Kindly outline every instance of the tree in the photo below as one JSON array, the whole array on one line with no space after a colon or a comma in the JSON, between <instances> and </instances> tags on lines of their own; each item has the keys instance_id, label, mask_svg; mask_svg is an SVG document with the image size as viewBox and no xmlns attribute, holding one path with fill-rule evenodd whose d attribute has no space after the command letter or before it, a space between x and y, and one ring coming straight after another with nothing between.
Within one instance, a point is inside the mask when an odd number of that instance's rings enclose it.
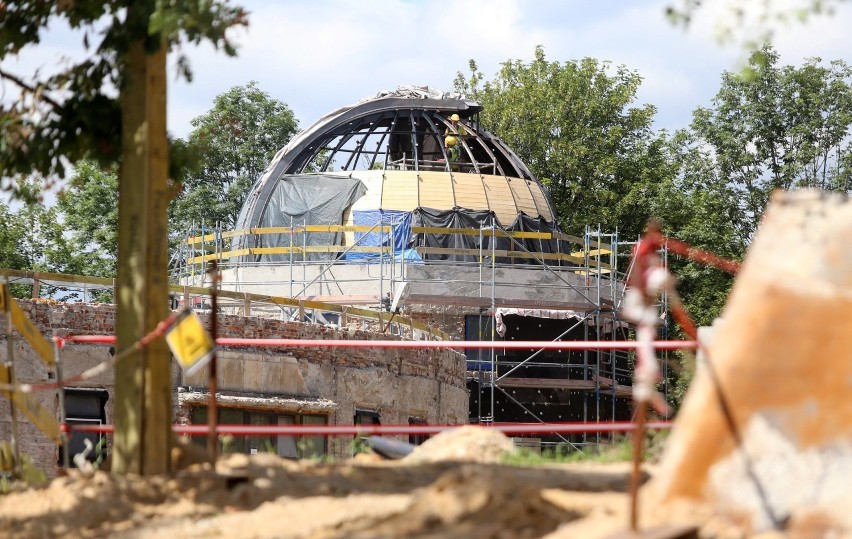
<instances>
[{"instance_id":1,"label":"tree","mask_svg":"<svg viewBox=\"0 0 852 539\"><path fill-rule=\"evenodd\" d=\"M550 191L563 229L576 232L587 224L598 225L610 230L620 227L630 234L640 234L647 214L644 210L637 214L637 190L655 189L658 178L667 168L665 136L652 132L651 126L655 109L650 105L631 107L642 77L622 66L613 70L610 64L590 58L562 63L547 61L542 47L536 47L534 61L526 65L517 59L505 62L494 79L485 82L474 61L470 62L471 75L466 79L460 72L455 81L456 90L478 101L484 109L481 115L482 124L502 138L520 157Z\"/></svg>"},{"instance_id":2,"label":"tree","mask_svg":"<svg viewBox=\"0 0 852 539\"><path fill-rule=\"evenodd\" d=\"M808 60L802 67L778 66L778 54L767 45L751 57L746 73L723 73L720 89L709 108L697 108L686 139L696 153L702 153L704 159L710 160L724 183L735 188L739 199L735 221L739 224L741 240L748 241L754 232L773 190L807 187L847 192L852 188L852 148L849 135L852 122L852 69L841 61L835 61L824 67L819 59Z\"/></svg>"},{"instance_id":3,"label":"tree","mask_svg":"<svg viewBox=\"0 0 852 539\"><path fill-rule=\"evenodd\" d=\"M60 266L64 261L64 267L57 270L67 273L105 277L115 277L117 265L118 229L118 165L102 166L92 160L82 160L75 165L74 172L65 188L58 194L56 204L67 236L68 252L63 255L63 260L57 260L55 265Z\"/></svg>"},{"instance_id":4,"label":"tree","mask_svg":"<svg viewBox=\"0 0 852 539\"><path fill-rule=\"evenodd\" d=\"M6 204L0 202L0 221L5 225L0 228L0 267L12 269L25 269L28 262L24 254L24 237L23 228L19 222Z\"/></svg>"},{"instance_id":5,"label":"tree","mask_svg":"<svg viewBox=\"0 0 852 539\"><path fill-rule=\"evenodd\" d=\"M184 235L193 224L198 225L203 221L209 226L219 225L230 230L234 227L240 210L252 184L257 180L277 151L286 144L298 130L298 123L293 113L285 103L274 99L258 88L256 82L252 81L245 86L236 86L215 98L212 110L191 121L194 128L186 144L198 158L198 168L187 175L183 183L182 192L173 202L170 208L170 222L173 232Z\"/></svg>"},{"instance_id":6,"label":"tree","mask_svg":"<svg viewBox=\"0 0 852 539\"><path fill-rule=\"evenodd\" d=\"M57 74L41 78L37 72L30 80L0 69L0 78L21 88L21 98L0 108L0 168L4 174L48 178L64 175L66 165L88 157L107 164L120 159L119 186L119 234L117 278L117 348L129 355L116 365L114 471L150 474L168 471L171 440L171 401L170 358L162 338L137 351L133 346L142 336L153 330L168 312L166 216L168 201L167 177L170 163L166 133L166 52L183 40L197 43L205 39L231 54L236 53L224 33L230 27L245 23L245 13L222 0L187 0L180 2L156 0L83 0L74 2L31 2L2 4L0 22L0 60L40 41L40 34L56 19L65 19L72 28L83 31L83 45L88 53L90 36L101 36L100 42L86 59L62 67ZM177 61L184 76L191 74L184 56Z\"/></svg>"},{"instance_id":7,"label":"tree","mask_svg":"<svg viewBox=\"0 0 852 539\"><path fill-rule=\"evenodd\" d=\"M472 61L470 78L456 77L456 89L483 104L481 122L509 144L550 190L562 228L578 233L584 225L601 225L605 231L619 230L621 238L636 239L652 217L661 222L665 234L731 258L740 258L746 243L739 233L742 216L737 210L737 193L718 172L710 155L697 143L692 132L683 131L670 138L665 132L654 132L651 127L654 111L652 106L631 107L642 79L638 74L620 66L613 72L608 63L588 58L578 62L547 62L539 47L531 64L508 60L494 79L486 83ZM730 275L688 260L671 257L668 263L679 280L679 291L690 314L701 324L709 324L720 312L732 282ZM672 383L685 384L687 379L672 369Z\"/></svg>"}]
</instances>

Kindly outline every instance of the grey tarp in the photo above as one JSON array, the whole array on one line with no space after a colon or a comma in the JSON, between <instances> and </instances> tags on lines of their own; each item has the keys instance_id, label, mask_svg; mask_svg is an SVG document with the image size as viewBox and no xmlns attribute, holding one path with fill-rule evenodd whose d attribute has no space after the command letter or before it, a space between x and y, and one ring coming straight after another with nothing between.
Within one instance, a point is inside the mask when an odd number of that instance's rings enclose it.
<instances>
[{"instance_id":1,"label":"grey tarp","mask_svg":"<svg viewBox=\"0 0 852 539\"><path fill-rule=\"evenodd\" d=\"M366 193L367 189L361 181L355 178L316 174L307 175L281 175L263 212L260 222L260 227L300 227L304 225L343 225L343 211ZM312 246L335 246L341 244L340 233L330 232L315 232L306 234L298 233L293 235L292 242L293 247ZM290 233L259 235L256 245L263 247L289 247L291 243ZM290 261L290 254L263 254L258 260L267 262ZM306 258L310 260L332 259L339 253L309 253ZM293 255L293 260L303 260L299 253Z\"/></svg>"}]
</instances>

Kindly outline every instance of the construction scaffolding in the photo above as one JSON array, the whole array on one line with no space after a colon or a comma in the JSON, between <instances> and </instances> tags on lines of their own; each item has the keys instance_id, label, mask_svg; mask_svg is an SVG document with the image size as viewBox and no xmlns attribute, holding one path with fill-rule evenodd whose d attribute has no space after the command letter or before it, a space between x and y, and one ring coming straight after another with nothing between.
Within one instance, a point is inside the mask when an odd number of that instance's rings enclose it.
<instances>
[{"instance_id":1,"label":"construction scaffolding","mask_svg":"<svg viewBox=\"0 0 852 539\"><path fill-rule=\"evenodd\" d=\"M393 319L406 313L409 320L423 320L438 308L451 311L458 331L443 327L454 340L494 341L491 348L466 350L471 423L627 421L631 415L633 351L591 349L582 351L506 350L499 343L512 340L593 341L630 339L632 328L619 317L625 285L632 268L628 261L636 241L622 241L618 234L587 228L582 238L559 233L506 231L495 221L477 229L436 229L412 226L411 235L440 234L471 237L476 248L431 247L415 239L406 246L393 245L398 223L357 226L300 225L226 232L215 230L183 241L172 272L174 281L182 284L203 277L203 266L212 259L220 260L224 275L222 287L236 290L275 289L295 301L323 300L347 308L360 303L388 313L391 317L381 330L407 338L418 338L412 328ZM231 249L230 239L246 235L277 234L279 246L254 253ZM584 433L570 436L560 434L532 441L541 446L577 446L609 440L608 435ZM309 239L312 234L331 232L347 236L339 245L319 245ZM528 248L527 241L560 241L554 252L537 252ZM302 313L302 319L343 325L339 319ZM246 261L246 254L280 255L279 261ZM292 309L282 311L282 316L297 319ZM660 306L661 314L667 311L665 296ZM502 238L501 245L487 238ZM512 277L526 273L526 280ZM525 298L525 290L537 291ZM662 391L669 393L664 381Z\"/></svg>"}]
</instances>

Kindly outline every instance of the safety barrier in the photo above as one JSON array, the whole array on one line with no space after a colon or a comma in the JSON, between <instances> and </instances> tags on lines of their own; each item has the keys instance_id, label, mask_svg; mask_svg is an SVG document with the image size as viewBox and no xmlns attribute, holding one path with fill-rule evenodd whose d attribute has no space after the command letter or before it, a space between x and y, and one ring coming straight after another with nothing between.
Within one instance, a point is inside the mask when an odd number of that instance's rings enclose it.
<instances>
[{"instance_id":1,"label":"safety barrier","mask_svg":"<svg viewBox=\"0 0 852 539\"><path fill-rule=\"evenodd\" d=\"M340 436L369 434L374 435L431 435L465 426L460 424L431 425L242 425L216 425L216 435L261 436L286 435L325 435ZM637 424L630 422L604 422L566 423L535 423L483 424L479 426L511 435L544 434L577 434L599 432L629 432L637 429ZM209 425L173 425L172 429L175 434L191 436L205 436L210 433ZM114 433L114 425L64 425L63 430L70 431L109 434ZM656 421L645 424L647 428L662 430L670 428L672 423L668 421Z\"/></svg>"}]
</instances>

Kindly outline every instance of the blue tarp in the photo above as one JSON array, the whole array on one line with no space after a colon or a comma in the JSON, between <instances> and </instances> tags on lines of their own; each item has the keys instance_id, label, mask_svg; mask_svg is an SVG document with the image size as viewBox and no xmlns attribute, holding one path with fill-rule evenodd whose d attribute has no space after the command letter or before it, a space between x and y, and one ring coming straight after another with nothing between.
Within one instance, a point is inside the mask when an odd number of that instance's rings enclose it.
<instances>
[{"instance_id":1,"label":"blue tarp","mask_svg":"<svg viewBox=\"0 0 852 539\"><path fill-rule=\"evenodd\" d=\"M412 249L406 249L411 235L411 212L396 210L353 210L353 221L356 226L376 226L377 230L373 232L355 232L355 245L359 246L386 247L392 245L394 259L402 257L407 260L421 261L420 256ZM348 252L345 260L368 261L379 257L379 253ZM393 232L379 232L378 226L393 226Z\"/></svg>"}]
</instances>

